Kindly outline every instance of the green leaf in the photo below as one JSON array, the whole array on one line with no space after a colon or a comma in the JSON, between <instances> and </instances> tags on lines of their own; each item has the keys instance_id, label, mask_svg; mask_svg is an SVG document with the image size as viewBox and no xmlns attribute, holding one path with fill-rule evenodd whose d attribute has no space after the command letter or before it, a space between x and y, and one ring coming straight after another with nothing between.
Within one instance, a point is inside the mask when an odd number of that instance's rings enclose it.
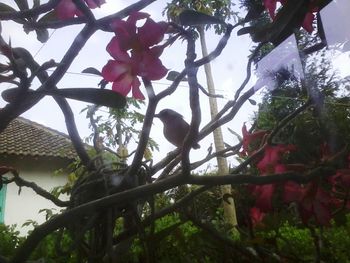
<instances>
[{"instance_id":1,"label":"green leaf","mask_svg":"<svg viewBox=\"0 0 350 263\"><path fill-rule=\"evenodd\" d=\"M0 12L11 12L16 11L15 9L10 6L3 3L0 3Z\"/></svg>"},{"instance_id":2,"label":"green leaf","mask_svg":"<svg viewBox=\"0 0 350 263\"><path fill-rule=\"evenodd\" d=\"M208 15L203 13L192 10L184 10L184 11L180 13L179 18L180 24L186 26L195 26L199 25L216 24L225 24L225 22L213 16Z\"/></svg>"},{"instance_id":3,"label":"green leaf","mask_svg":"<svg viewBox=\"0 0 350 263\"><path fill-rule=\"evenodd\" d=\"M166 79L170 81L174 81L180 74L179 72L175 71L170 71L167 76ZM185 77L180 81L187 81L187 78Z\"/></svg>"},{"instance_id":4,"label":"green leaf","mask_svg":"<svg viewBox=\"0 0 350 263\"><path fill-rule=\"evenodd\" d=\"M248 99L248 100L251 104L255 106L256 104L257 106L257 102L256 101L252 99Z\"/></svg>"},{"instance_id":5,"label":"green leaf","mask_svg":"<svg viewBox=\"0 0 350 263\"><path fill-rule=\"evenodd\" d=\"M48 42L47 41L49 38L49 33L47 29L37 29L35 30L36 32L38 41L40 41L42 43Z\"/></svg>"},{"instance_id":6,"label":"green leaf","mask_svg":"<svg viewBox=\"0 0 350 263\"><path fill-rule=\"evenodd\" d=\"M92 74L102 76L101 72L95 68L93 67L89 67L85 69L81 72L83 73Z\"/></svg>"},{"instance_id":7,"label":"green leaf","mask_svg":"<svg viewBox=\"0 0 350 263\"><path fill-rule=\"evenodd\" d=\"M120 94L116 92L110 90L106 90L90 88L69 88L67 89L59 89L52 91L50 91L49 95L58 95L62 96L66 98L82 101L108 107L121 108L125 107L126 103L126 98Z\"/></svg>"},{"instance_id":8,"label":"green leaf","mask_svg":"<svg viewBox=\"0 0 350 263\"><path fill-rule=\"evenodd\" d=\"M47 13L42 17L38 20L38 23L44 23L58 21L59 19L57 18L55 10L54 10L52 11L51 11Z\"/></svg>"},{"instance_id":9,"label":"green leaf","mask_svg":"<svg viewBox=\"0 0 350 263\"><path fill-rule=\"evenodd\" d=\"M258 27L254 26L248 26L243 28L242 28L237 31L237 35L240 36L244 34L253 34L257 32L258 31Z\"/></svg>"},{"instance_id":10,"label":"green leaf","mask_svg":"<svg viewBox=\"0 0 350 263\"><path fill-rule=\"evenodd\" d=\"M71 99L92 103L97 105L115 108L122 108L126 106L126 98L120 94L116 92L110 90L106 90L91 88L68 88L66 89L58 89L46 91L40 91L28 90L26 93L26 98L28 99L35 98L41 95L60 96ZM7 102L12 103L16 98L19 94L21 88L9 88L11 89L4 90L1 94L2 98Z\"/></svg>"},{"instance_id":11,"label":"green leaf","mask_svg":"<svg viewBox=\"0 0 350 263\"><path fill-rule=\"evenodd\" d=\"M20 10L25 10L29 9L29 6L27 0L15 0L16 3Z\"/></svg>"}]
</instances>

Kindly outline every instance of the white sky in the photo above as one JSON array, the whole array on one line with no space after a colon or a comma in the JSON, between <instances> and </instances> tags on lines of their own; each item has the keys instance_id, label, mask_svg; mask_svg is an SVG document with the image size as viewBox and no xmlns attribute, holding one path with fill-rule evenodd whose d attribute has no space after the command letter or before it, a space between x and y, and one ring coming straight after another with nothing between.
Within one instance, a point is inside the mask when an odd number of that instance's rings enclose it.
<instances>
[{"instance_id":1,"label":"white sky","mask_svg":"<svg viewBox=\"0 0 350 263\"><path fill-rule=\"evenodd\" d=\"M248 36L237 37L235 29L227 46L219 58L212 62L212 67L215 85L218 94L223 94L226 99L218 99L219 109L226 103L228 98L232 98L235 92L242 82L246 75L247 58L254 44ZM2 21L3 35L4 39L10 39L13 47L23 46L37 56L34 57L40 64L52 58L57 62L59 62L81 28L81 26L72 26L64 29L50 30L51 37L45 45L36 40L35 32L26 35L18 24ZM105 48L114 34L110 33L98 32L88 42L70 68L69 72L79 73L84 69L92 66L100 70L110 58ZM22 115L29 119L66 133L64 119L58 107L52 99L48 97ZM164 108L172 108L184 116L186 120L190 120L187 83L183 82L174 94L160 101L157 112ZM161 59L164 65L171 70L182 71L186 48L185 43L179 41L164 51ZM236 118L223 128L225 142L233 145L237 139L227 131L227 126L240 134L243 122L248 120L258 108L246 103ZM58 84L58 88L85 87L96 87L100 79L89 75L66 74ZM160 145L160 152L154 155L155 161L159 160L175 147L165 140L162 133L163 126L159 120L155 120L152 128L151 135ZM73 101L69 101L76 115L76 122L82 139L89 135L88 122L84 114L78 114L86 104ZM136 1L124 0L107 0L106 4L100 9L93 10L97 18L117 11ZM148 12L155 21L165 20L161 14L168 1L157 1L142 11ZM192 151L192 162L206 156L208 147L212 141L212 136L207 138L200 142L201 150ZM210 120L210 111L207 97L201 93L202 127ZM214 49L220 37L209 31L207 37L208 50L210 51ZM165 88L171 83L164 79L153 82L156 93ZM198 76L199 82L206 88L206 80L202 68ZM3 3L16 7L13 0L2 0ZM0 84L0 92L12 86L7 84ZM0 108L6 103L0 99ZM4 61L4 57L0 55L0 63ZM200 48L196 54L200 57ZM199 40L197 45L199 49Z\"/></svg>"}]
</instances>

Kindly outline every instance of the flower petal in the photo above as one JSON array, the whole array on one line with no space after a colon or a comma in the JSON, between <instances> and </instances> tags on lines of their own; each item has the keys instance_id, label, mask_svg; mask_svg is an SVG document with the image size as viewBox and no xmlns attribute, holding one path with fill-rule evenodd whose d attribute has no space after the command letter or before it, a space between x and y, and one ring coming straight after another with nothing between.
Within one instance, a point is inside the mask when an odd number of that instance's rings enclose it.
<instances>
[{"instance_id":1,"label":"flower petal","mask_svg":"<svg viewBox=\"0 0 350 263\"><path fill-rule=\"evenodd\" d=\"M256 190L258 193L258 194L255 205L256 207L260 208L261 211L266 212L272 211L272 197L275 189L275 185L273 184L265 184L267 185L257 186Z\"/></svg>"},{"instance_id":2,"label":"flower petal","mask_svg":"<svg viewBox=\"0 0 350 263\"><path fill-rule=\"evenodd\" d=\"M314 29L313 26L313 22L315 18L314 14L310 12L308 12L305 16L302 26L308 33L312 33Z\"/></svg>"},{"instance_id":3,"label":"flower petal","mask_svg":"<svg viewBox=\"0 0 350 263\"><path fill-rule=\"evenodd\" d=\"M150 16L148 13L142 12L132 12L129 16L127 20L127 22L132 23L130 24L136 25L136 22L139 20L147 18Z\"/></svg>"},{"instance_id":4,"label":"flower petal","mask_svg":"<svg viewBox=\"0 0 350 263\"><path fill-rule=\"evenodd\" d=\"M112 86L112 90L117 92L123 95L124 96L128 96L126 95L130 92L132 83L133 82L133 78L131 75L127 74L124 75L124 76L117 81L114 82Z\"/></svg>"},{"instance_id":5,"label":"flower petal","mask_svg":"<svg viewBox=\"0 0 350 263\"><path fill-rule=\"evenodd\" d=\"M162 63L158 57L154 57L151 53L147 52L143 52L142 55L142 59L140 63L139 62L138 75L140 76L148 78L150 80L158 80L164 77L166 74L168 70L162 65Z\"/></svg>"},{"instance_id":6,"label":"flower petal","mask_svg":"<svg viewBox=\"0 0 350 263\"><path fill-rule=\"evenodd\" d=\"M126 64L113 60L109 60L107 64L103 67L102 71L102 75L105 80L112 82L116 81L119 78L124 74L130 71L130 67Z\"/></svg>"},{"instance_id":7,"label":"flower petal","mask_svg":"<svg viewBox=\"0 0 350 263\"><path fill-rule=\"evenodd\" d=\"M130 63L130 57L128 53L120 47L120 43L118 38L115 35L109 43L106 48L107 52L114 58L119 61L124 61L122 62Z\"/></svg>"},{"instance_id":8,"label":"flower petal","mask_svg":"<svg viewBox=\"0 0 350 263\"><path fill-rule=\"evenodd\" d=\"M266 214L262 212L261 211L260 209L256 207L252 207L250 210L250 215L252 222L254 226L261 222L265 216Z\"/></svg>"},{"instance_id":9,"label":"flower petal","mask_svg":"<svg viewBox=\"0 0 350 263\"><path fill-rule=\"evenodd\" d=\"M55 12L56 14L59 19L63 20L67 19L72 18L76 15L77 9L77 8L73 2L71 1L73 0L61 0L57 6L56 5Z\"/></svg>"},{"instance_id":10,"label":"flower petal","mask_svg":"<svg viewBox=\"0 0 350 263\"><path fill-rule=\"evenodd\" d=\"M138 29L139 39L143 46L146 47L150 47L154 45L159 43L163 38L166 31L168 27L168 24L164 22L155 23L152 19L148 18L143 26Z\"/></svg>"},{"instance_id":11,"label":"flower petal","mask_svg":"<svg viewBox=\"0 0 350 263\"><path fill-rule=\"evenodd\" d=\"M277 0L264 0L264 5L266 9L267 9L269 13L271 18L274 19L275 15L276 5Z\"/></svg>"},{"instance_id":12,"label":"flower petal","mask_svg":"<svg viewBox=\"0 0 350 263\"><path fill-rule=\"evenodd\" d=\"M304 190L300 185L296 183L291 181L287 181L284 185L284 191L283 198L283 202L288 204L292 202L300 202L304 194Z\"/></svg>"},{"instance_id":13,"label":"flower petal","mask_svg":"<svg viewBox=\"0 0 350 263\"><path fill-rule=\"evenodd\" d=\"M141 84L137 77L135 77L132 83L132 95L135 99L144 100L145 98L143 94L142 93L139 88Z\"/></svg>"}]
</instances>

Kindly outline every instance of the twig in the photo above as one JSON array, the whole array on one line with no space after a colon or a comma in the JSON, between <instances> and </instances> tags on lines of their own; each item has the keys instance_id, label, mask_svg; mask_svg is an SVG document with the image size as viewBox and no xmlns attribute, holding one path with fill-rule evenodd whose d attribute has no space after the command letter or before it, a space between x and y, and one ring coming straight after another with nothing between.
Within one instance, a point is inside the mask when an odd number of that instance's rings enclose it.
<instances>
[{"instance_id":1,"label":"twig","mask_svg":"<svg viewBox=\"0 0 350 263\"><path fill-rule=\"evenodd\" d=\"M202 88L204 87L198 83L198 87L203 93L209 97L214 98L224 98L224 96L222 95L217 94L213 94L209 93L206 89Z\"/></svg>"},{"instance_id":2,"label":"twig","mask_svg":"<svg viewBox=\"0 0 350 263\"><path fill-rule=\"evenodd\" d=\"M14 178L6 180L3 179L6 184L13 182L15 182L17 186L21 188L22 187L24 186L30 188L37 194L49 200L59 207L67 207L70 205L70 201L63 201L57 198L53 195L33 182L31 182L27 181L19 176L18 172L14 170L10 170Z\"/></svg>"}]
</instances>

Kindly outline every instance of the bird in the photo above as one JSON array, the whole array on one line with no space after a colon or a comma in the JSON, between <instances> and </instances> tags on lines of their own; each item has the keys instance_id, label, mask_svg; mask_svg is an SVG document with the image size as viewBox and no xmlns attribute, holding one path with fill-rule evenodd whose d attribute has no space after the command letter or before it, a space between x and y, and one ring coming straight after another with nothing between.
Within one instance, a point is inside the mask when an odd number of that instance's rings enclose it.
<instances>
[{"instance_id":1,"label":"bird","mask_svg":"<svg viewBox=\"0 0 350 263\"><path fill-rule=\"evenodd\" d=\"M159 113L153 116L159 118L162 122L164 127L163 128L163 133L165 138L176 147L181 147L189 130L190 126L183 118L183 116L175 111L170 109L164 109L159 112ZM201 147L199 144L195 142L192 146L193 149L197 149Z\"/></svg>"}]
</instances>

